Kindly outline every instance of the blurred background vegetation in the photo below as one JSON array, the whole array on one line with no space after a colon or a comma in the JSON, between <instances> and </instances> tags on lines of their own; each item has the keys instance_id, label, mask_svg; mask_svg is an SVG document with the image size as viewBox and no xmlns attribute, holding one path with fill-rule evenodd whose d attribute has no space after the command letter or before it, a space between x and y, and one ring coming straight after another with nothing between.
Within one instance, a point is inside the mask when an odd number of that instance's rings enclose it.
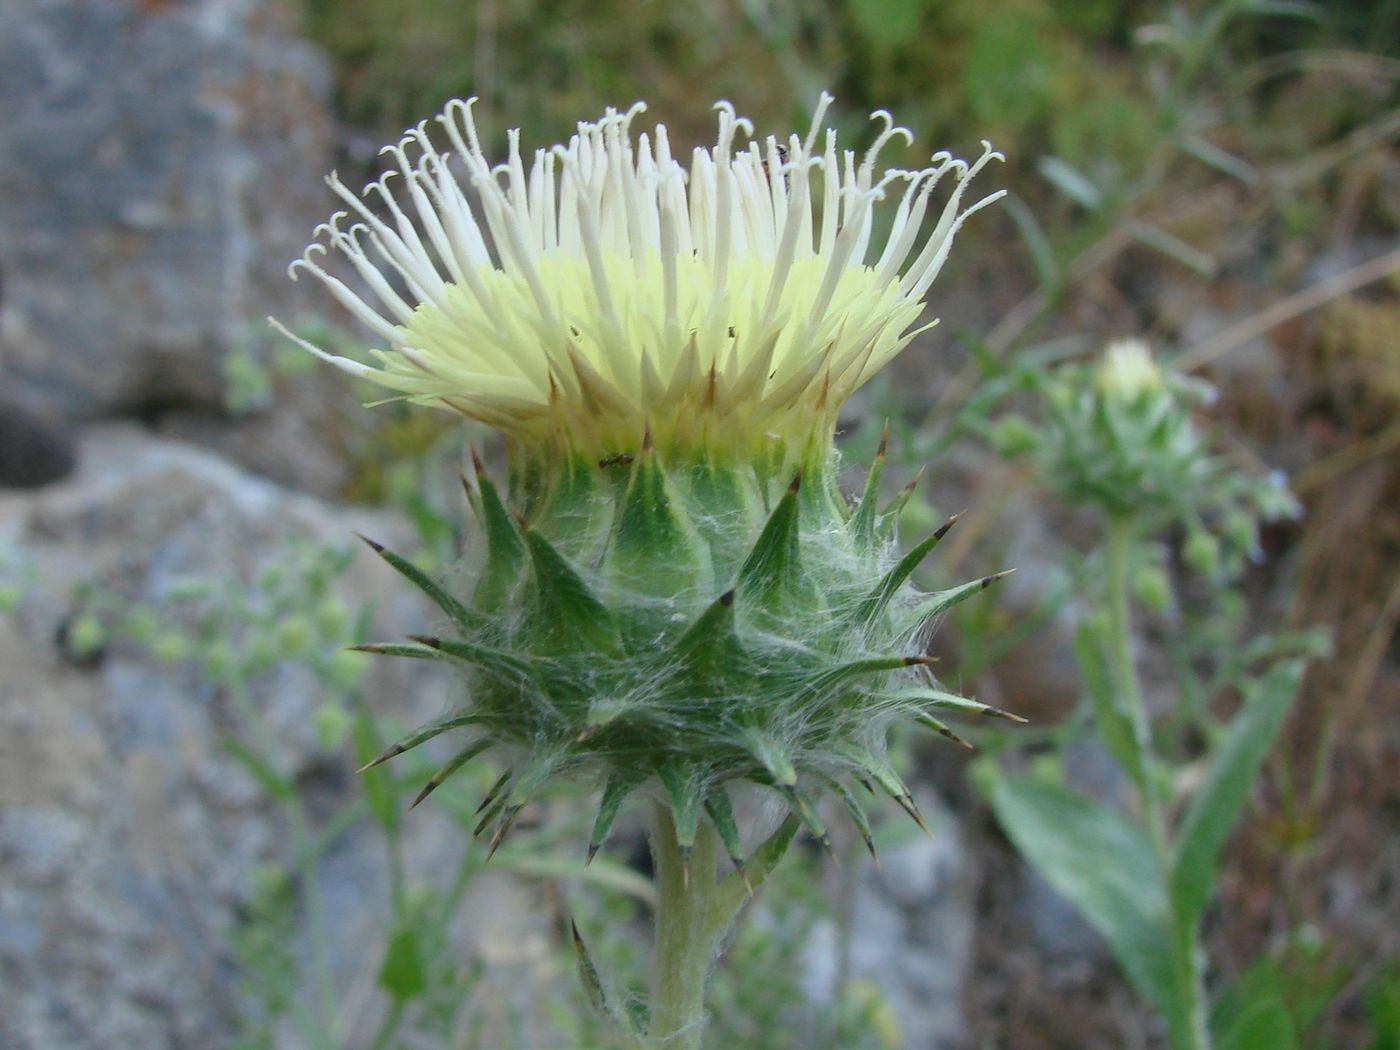
<instances>
[{"instance_id":1,"label":"blurred background vegetation","mask_svg":"<svg viewBox=\"0 0 1400 1050\"><path fill-rule=\"evenodd\" d=\"M1008 157L990 176L1012 191L1004 207L978 215L930 298L944 324L852 404L843 439L854 464L868 463L885 417L892 421L893 486L927 462L931 477L907 507L909 533L970 507L936 569L956 580L1015 564L1038 585L993 593L935 637L969 694L1032 717L1037 726L1016 736L978 729L968 735L1008 766L1079 762L1085 697L1075 670L1074 599L1093 575L1093 527L1081 510L1043 499L1044 477L1020 454L1043 433L1035 376L1089 359L1111 338L1141 336L1179 369L1214 384L1222 397L1200 416L1231 468L1257 479L1281 470L1304 510L1263 525L1254 562L1195 575L1202 542L1190 528L1166 527L1141 549L1134 584L1153 676L1225 683L1195 701L1222 717L1233 714L1249 653L1240 640L1271 634L1316 656L1329 636L1225 857L1204 929L1220 1011L1240 1013L1264 998L1285 1002L1299 1047L1400 1047L1400 647L1400 0L702 0L681 4L648 0L296 0L301 29L332 59L341 172L349 183L378 171L378 147L455 97L474 95L489 153L518 125L527 149L566 139L578 119L643 98L680 144L709 142L714 99L728 98L763 131L805 126L821 89L838 96L832 118L847 143L870 140L869 111L884 107L916 134L916 146L888 162L912 167L937 148L975 156L985 136ZM240 734L227 745L298 831L292 864L263 871L231 950L265 1016L250 1019L242 1046L278 1045L277 1019L298 1006L287 990L298 968L325 971L323 945L301 959L287 938L318 855L355 821L377 821L394 861L378 987L390 1005L372 1045L392 1046L405 1016L415 1031L478 1038L458 1022L481 972L460 972L444 935L483 859L473 846L444 887L403 866L400 816L432 765L374 771L314 833L275 746L265 748L252 688L277 664L307 664L319 686L316 731L327 754L371 756L400 725L361 685L362 667L329 649L361 637L360 611L337 606L331 587L349 559L344 552L288 549L280 576L227 590L219 582L148 609L88 593L64 643L82 660L114 640L143 646L239 697ZM1071 972L1025 928L1024 877L965 759L921 740L905 742L903 757L961 813L976 856L976 940L965 1012L979 1046L1107 1048L1150 1028L1124 982L1101 969ZM717 991L717 1039L750 1047L901 1046L878 989L859 987L799 1022L789 1015L811 926L843 909L852 880L804 854L781 869L771 919L741 932ZM458 421L389 404L370 412L332 403L328 423L354 468L341 496L400 507L416 528L420 565L450 565L463 516L454 473L465 440ZM637 972L639 944L614 932L637 917L648 888L618 859L581 874L571 853L587 830L552 810L494 864L522 877L578 882L594 894L578 921L601 963ZM225 409L233 417L267 412L311 377L302 352L276 347L259 331L224 361ZM1172 775L1184 794L1200 781L1205 731L1171 711ZM467 835L493 769L451 781L435 799ZM540 1007L581 1046L599 1038L575 997ZM33 583L0 557L0 609ZM316 318L301 325L320 346L361 341ZM309 1010L336 1013L325 972ZM1030 517L1043 524L1038 547L1022 535ZM1251 518L1239 549L1256 545Z\"/></svg>"},{"instance_id":2,"label":"blurred background vegetation","mask_svg":"<svg viewBox=\"0 0 1400 1050\"><path fill-rule=\"evenodd\" d=\"M980 217L931 299L945 319L935 360L915 349L852 413L849 440L861 463L885 414L896 420L896 454L933 467L932 495L911 505L911 516L976 507L955 551L967 571L981 571L1006 551L1030 473L991 454L1008 374L1087 356L1111 336L1143 336L1179 367L1217 385L1224 443L1250 471L1284 470L1305 507L1303 517L1265 528L1262 564L1238 579L1236 620L1277 631L1324 625L1335 655L1314 665L1243 833L1230 849L1206 938L1241 995L1262 982L1295 1005L1303 1046L1397 1046L1395 825L1400 802L1396 629L1400 596L1400 0L1196 0L701 0L691 1L301 0L303 30L332 57L345 170L374 171L377 147L455 96L478 96L477 121L499 150L507 127L524 127L527 149L567 138L576 119L644 97L680 143L709 141L713 99L728 98L762 130L804 125L821 89L833 91L842 138L868 141L868 111L884 107L915 132L918 155L946 147L966 156L988 137L1009 159L996 176L1013 191L1006 207ZM974 1030L988 1045L1085 1046L1112 1030L1118 992L1092 983L1037 986L1034 975L1055 964L1018 941L1007 882L990 876L978 899L984 919L970 1006ZM964 658L968 689L1053 725L1073 702L1036 679L1036 632L1047 632L1067 599L1049 594L1038 608L991 607L940 639ZM421 461L454 425L388 410L381 410L350 495L414 501ZM942 754L922 767L955 801L975 805L959 766ZM1164 535L1163 572L1179 565L1182 534ZM979 830L992 857L1004 848L987 816ZM773 962L771 940L738 950ZM1071 549L1083 523L1061 521ZM891 162L917 165L915 148Z\"/></svg>"}]
</instances>

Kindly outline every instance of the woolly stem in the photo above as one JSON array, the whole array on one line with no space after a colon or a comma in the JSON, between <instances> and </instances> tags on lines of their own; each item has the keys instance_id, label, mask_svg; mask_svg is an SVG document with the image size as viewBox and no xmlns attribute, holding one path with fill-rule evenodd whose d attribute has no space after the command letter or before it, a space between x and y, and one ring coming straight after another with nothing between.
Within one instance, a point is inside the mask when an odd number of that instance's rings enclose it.
<instances>
[{"instance_id":1,"label":"woolly stem","mask_svg":"<svg viewBox=\"0 0 1400 1050\"><path fill-rule=\"evenodd\" d=\"M655 1050L700 1050L705 1021L704 998L707 981L722 939L737 914L716 878L716 835L706 823L700 826L692 854L683 859L669 811L658 805L651 843L657 888L655 975L648 1045Z\"/></svg>"},{"instance_id":2,"label":"woolly stem","mask_svg":"<svg viewBox=\"0 0 1400 1050\"><path fill-rule=\"evenodd\" d=\"M1116 690L1132 726L1139 769L1130 771L1138 782L1142 813L1163 887L1167 889L1172 916L1174 968L1178 1001L1168 1019L1173 1050L1210 1050L1211 1042L1208 1027L1201 961L1204 956L1197 924L1181 922L1176 901L1171 898L1173 856L1156 769L1153 734L1134 657L1134 634L1129 593L1131 560L1136 539L1137 522L1132 514L1115 516L1109 524L1106 557L1110 658Z\"/></svg>"}]
</instances>

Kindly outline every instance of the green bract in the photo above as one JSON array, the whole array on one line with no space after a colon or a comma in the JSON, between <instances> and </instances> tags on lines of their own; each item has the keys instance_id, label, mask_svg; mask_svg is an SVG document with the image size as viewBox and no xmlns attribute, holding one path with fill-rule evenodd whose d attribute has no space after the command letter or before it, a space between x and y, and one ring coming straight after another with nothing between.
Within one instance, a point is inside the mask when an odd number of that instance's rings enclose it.
<instances>
[{"instance_id":1,"label":"green bract","mask_svg":"<svg viewBox=\"0 0 1400 1050\"><path fill-rule=\"evenodd\" d=\"M556 779L596 780L603 789L588 856L600 847L625 800L643 788L668 803L683 853L694 841L701 821L710 821L736 865L744 858L727 788L739 780L774 789L815 838L827 840L816 802L825 793L840 799L869 843L869 823L849 784L882 790L920 821L912 798L887 758L887 733L897 720L912 720L957 741L933 710L1013 717L941 689L929 672L926 629L937 615L998 579L995 575L930 595L914 589L908 578L953 524L947 523L901 558L895 553L894 522L905 495L876 510L884 445L853 511L835 485L835 457L826 441L814 441L801 471L788 476L702 463L668 465L645 437L634 451L597 462L525 461L512 474L509 501L478 463L468 494L481 529L470 594L454 594L387 549L374 548L440 606L452 628L439 636L364 647L380 653L448 661L464 670L470 695L461 711L421 728L377 757L371 766L449 731L458 741L457 753L426 785L419 800L468 761L490 750L502 755L509 770L484 801L479 832L498 845L522 807Z\"/></svg>"}]
</instances>

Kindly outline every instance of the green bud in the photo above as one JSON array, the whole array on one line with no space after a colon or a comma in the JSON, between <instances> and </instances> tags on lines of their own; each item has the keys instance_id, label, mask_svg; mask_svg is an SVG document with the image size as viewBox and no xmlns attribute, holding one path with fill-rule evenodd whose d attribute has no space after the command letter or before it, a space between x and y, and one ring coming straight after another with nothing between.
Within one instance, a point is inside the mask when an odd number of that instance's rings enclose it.
<instances>
[{"instance_id":1,"label":"green bud","mask_svg":"<svg viewBox=\"0 0 1400 1050\"><path fill-rule=\"evenodd\" d=\"M201 600L208 597L211 593L213 588L208 580L196 578L185 578L175 582L166 592L165 596L166 600L172 603L186 603Z\"/></svg>"},{"instance_id":2,"label":"green bud","mask_svg":"<svg viewBox=\"0 0 1400 1050\"><path fill-rule=\"evenodd\" d=\"M176 663L189 659L192 654L193 647L189 638L185 634L175 631L166 631L156 636L150 644L151 653L158 659L167 663Z\"/></svg>"},{"instance_id":3,"label":"green bud","mask_svg":"<svg viewBox=\"0 0 1400 1050\"><path fill-rule=\"evenodd\" d=\"M283 619L277 628L277 644L281 658L289 660L296 659L306 652L313 638L313 626L305 617L295 616Z\"/></svg>"},{"instance_id":4,"label":"green bud","mask_svg":"<svg viewBox=\"0 0 1400 1050\"><path fill-rule=\"evenodd\" d=\"M80 660L84 660L96 654L107 641L107 630L95 615L88 613L81 613L70 622L67 633L67 646L72 655Z\"/></svg>"},{"instance_id":5,"label":"green bud","mask_svg":"<svg viewBox=\"0 0 1400 1050\"><path fill-rule=\"evenodd\" d=\"M279 591L286 579L287 571L284 565L278 563L274 563L265 567L259 575L257 583L258 589L269 594Z\"/></svg>"},{"instance_id":6,"label":"green bud","mask_svg":"<svg viewBox=\"0 0 1400 1050\"><path fill-rule=\"evenodd\" d=\"M1132 583L1135 594L1142 603L1152 609L1160 612L1170 607L1172 599L1172 590L1168 574L1162 566L1155 564L1140 565L1135 571Z\"/></svg>"},{"instance_id":7,"label":"green bud","mask_svg":"<svg viewBox=\"0 0 1400 1050\"><path fill-rule=\"evenodd\" d=\"M122 622L121 633L138 642L150 644L162 628L160 619L154 610L144 607L136 607L127 612Z\"/></svg>"},{"instance_id":8,"label":"green bud","mask_svg":"<svg viewBox=\"0 0 1400 1050\"><path fill-rule=\"evenodd\" d=\"M1013 415L1000 418L992 429L991 442L1000 455L1008 459L1015 459L1032 452L1040 445L1041 435L1033 425L1021 416Z\"/></svg>"},{"instance_id":9,"label":"green bud","mask_svg":"<svg viewBox=\"0 0 1400 1050\"><path fill-rule=\"evenodd\" d=\"M349 612L345 604L338 599L331 597L318 604L313 614L319 637L327 641L336 641L343 637L349 620Z\"/></svg>"},{"instance_id":10,"label":"green bud","mask_svg":"<svg viewBox=\"0 0 1400 1050\"><path fill-rule=\"evenodd\" d=\"M327 679L332 687L342 692L348 692L359 685L367 669L366 657L360 652L342 650L334 653L328 661Z\"/></svg>"},{"instance_id":11,"label":"green bud","mask_svg":"<svg viewBox=\"0 0 1400 1050\"><path fill-rule=\"evenodd\" d=\"M1194 527L1188 534L1183 550L1183 557L1187 564L1200 574L1208 578L1215 578L1220 567L1220 549L1218 541L1202 527Z\"/></svg>"},{"instance_id":12,"label":"green bud","mask_svg":"<svg viewBox=\"0 0 1400 1050\"><path fill-rule=\"evenodd\" d=\"M353 717L337 703L327 703L320 707L313 716L313 723L319 745L323 751L333 751L339 749L343 744L353 723Z\"/></svg>"}]
</instances>

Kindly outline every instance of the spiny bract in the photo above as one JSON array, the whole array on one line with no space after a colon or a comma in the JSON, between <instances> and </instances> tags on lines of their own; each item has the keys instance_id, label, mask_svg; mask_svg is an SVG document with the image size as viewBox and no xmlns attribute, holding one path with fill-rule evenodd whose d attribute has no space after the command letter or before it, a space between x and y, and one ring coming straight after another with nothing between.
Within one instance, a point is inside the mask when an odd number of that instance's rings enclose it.
<instances>
[{"instance_id":1,"label":"spiny bract","mask_svg":"<svg viewBox=\"0 0 1400 1050\"><path fill-rule=\"evenodd\" d=\"M454 631L365 649L459 664L468 680L469 704L390 747L371 766L452 730L460 749L426 786L419 800L473 757L495 749L509 766L483 803L478 831L498 845L522 807L555 778L596 779L603 793L588 855L597 851L627 797L641 789L667 800L683 854L708 819L737 864L744 856L727 788L744 780L775 790L815 837L826 840L816 800L834 793L869 842L869 823L849 784L882 790L920 819L885 750L891 724L909 718L957 741L931 711L1003 714L937 687L924 652L931 620L996 577L930 595L916 592L908 578L949 526L898 558L893 532L906 492L877 512L884 444L854 510L837 489L832 433L840 404L914 336L909 331L964 219L1001 194L962 207L967 180L996 155L989 147L974 166L937 153L927 169L874 173L879 148L907 132L881 112L884 129L864 158L836 151L834 131L817 147L829 96L824 95L809 134L737 149L735 133L752 129L722 102L717 146L695 151L688 173L672 158L664 126L633 144L628 127L641 106L581 126L567 147L539 151L527 176L513 132L508 164L493 168L483 155L467 104L451 103L440 118L456 156L437 152L422 125L395 147L403 206L382 179L368 188L391 213L385 221L332 178L332 186L362 220L342 229L343 212L320 228L383 306L378 312L313 259L317 244L293 267L311 272L388 344L373 367L299 343L338 366L422 402L489 423L505 434L510 478L505 495L479 466L467 492L485 541L472 548L469 593L455 593L378 544L375 549L439 605ZM898 182L906 185L879 258L870 260L874 205ZM949 172L956 183L942 209L930 209L931 192ZM464 165L471 186L459 186L451 164ZM926 214L938 216L920 244Z\"/></svg>"},{"instance_id":2,"label":"spiny bract","mask_svg":"<svg viewBox=\"0 0 1400 1050\"><path fill-rule=\"evenodd\" d=\"M605 786L588 856L595 854L629 793L657 781L668 798L683 851L694 839L700 819L710 819L737 865L743 854L725 783L743 779L778 790L812 835L826 841L815 798L830 791L842 801L869 844L869 821L847 782L882 789L919 821L913 799L885 756L888 729L908 717L951 739L960 740L931 710L1015 717L939 688L928 673L925 627L939 614L998 579L995 575L930 595L917 592L907 579L953 524L952 520L898 559L892 530L908 489L881 511L876 509L884 445L853 513L835 488L824 452L786 485L751 469L697 465L669 470L646 440L634 456L582 464L538 488L522 485L509 506L481 466L467 491L485 541L476 561L474 593L459 598L378 544L376 550L426 592L450 619L458 634L364 647L369 651L459 663L469 677L471 702L463 712L421 728L374 759L374 765L449 730L460 730L465 742L418 796L420 800L465 762L494 746L510 758L510 771L485 802L480 827L497 845L522 807L553 777L600 776Z\"/></svg>"}]
</instances>

